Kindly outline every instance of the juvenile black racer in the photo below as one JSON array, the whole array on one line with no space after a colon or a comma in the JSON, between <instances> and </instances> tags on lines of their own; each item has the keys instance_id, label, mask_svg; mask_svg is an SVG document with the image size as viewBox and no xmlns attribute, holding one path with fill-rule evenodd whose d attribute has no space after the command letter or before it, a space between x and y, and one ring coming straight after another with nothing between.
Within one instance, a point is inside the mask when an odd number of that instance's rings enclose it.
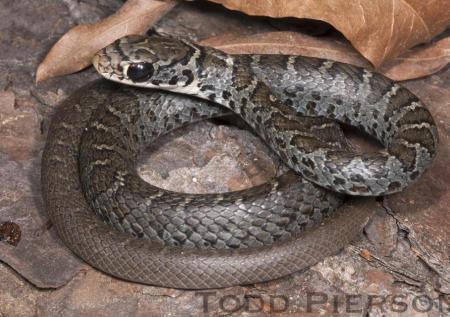
<instances>
[{"instance_id":1,"label":"juvenile black racer","mask_svg":"<svg viewBox=\"0 0 450 317\"><path fill-rule=\"evenodd\" d=\"M312 182L338 192L362 195L379 195L399 191L415 180L430 164L437 148L437 131L431 115L418 99L407 90L374 73L347 65L309 58L286 56L229 56L221 52L176 39L154 35L150 37L127 37L100 51L93 62L99 72L109 79L139 86L158 88L191 94L220 103L242 116L287 164ZM80 157L81 183L91 204L100 208L99 213L120 230L150 237L160 237L159 232L146 234L144 226L153 220L140 221L133 211L152 209L169 210L158 197L164 197L174 204L168 207L185 209L198 203L184 194L163 192L141 181L134 170L134 162L142 143L150 142L161 133L191 121L215 115L213 109L201 114L189 107L170 119L167 113L147 112L147 117L164 118L156 122L157 130L146 129L139 110L121 110L120 104L142 104L144 92L116 88L111 84L98 84L93 88L83 90L67 101L53 118L43 158L42 180L44 197L48 211L62 238L71 249L89 263L111 274L130 280L157 285L182 288L207 288L258 282L280 277L306 267L339 250L353 238L367 219L367 213L356 207L350 207L348 213L334 212L324 223L302 233L294 230L291 238L267 246L233 250L210 250L186 249L162 245L158 241L141 239L112 230L91 212L81 191L77 164ZM387 152L360 156L346 148L333 121L309 115L322 115L360 128L379 139L387 147ZM210 207L212 203L235 207L242 204L241 198L232 193L198 198ZM285 182L283 178L277 183L249 191L251 198L258 193L278 192L278 185L284 190ZM107 104L87 123L92 113L102 102ZM78 154L81 133L85 128L84 144ZM109 143L112 134L117 135L118 143ZM171 240L181 242L188 240L185 235ZM297 228L306 222L297 220ZM334 197L324 193L322 197Z\"/></svg>"}]
</instances>

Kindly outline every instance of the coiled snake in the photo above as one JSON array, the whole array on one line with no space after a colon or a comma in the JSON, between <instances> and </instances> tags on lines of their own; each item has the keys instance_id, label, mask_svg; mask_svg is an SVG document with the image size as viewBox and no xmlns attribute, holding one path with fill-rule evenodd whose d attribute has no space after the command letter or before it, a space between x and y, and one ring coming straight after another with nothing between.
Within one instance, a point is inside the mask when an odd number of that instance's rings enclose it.
<instances>
[{"instance_id":1,"label":"coiled snake","mask_svg":"<svg viewBox=\"0 0 450 317\"><path fill-rule=\"evenodd\" d=\"M274 279L302 269L339 250L356 236L369 215L356 204L345 210L330 211L338 205L341 197L306 181L290 172L267 184L240 192L202 195L182 194L162 190L141 181L134 168L140 149L160 135L185 124L224 114L224 110L204 101L143 89L119 88L113 83L99 82L85 87L66 101L53 117L42 161L42 184L44 200L50 216L64 242L85 261L110 274L133 281L176 288L210 288L259 282ZM288 56L233 56L181 40L155 34L149 37L132 36L117 41L99 52L94 59L95 68L108 79L137 86L155 88L191 95L218 103L240 115L291 168L313 183L336 192L357 195L381 195L400 191L419 177L430 164L435 155L438 140L436 127L430 113L412 93L379 75L348 65L311 58ZM349 149L335 123L331 119L356 126L380 140L387 151L361 155ZM201 249L206 245L227 250ZM119 231L111 229L103 220L115 226ZM102 218L92 213L92 206Z\"/></svg>"}]
</instances>

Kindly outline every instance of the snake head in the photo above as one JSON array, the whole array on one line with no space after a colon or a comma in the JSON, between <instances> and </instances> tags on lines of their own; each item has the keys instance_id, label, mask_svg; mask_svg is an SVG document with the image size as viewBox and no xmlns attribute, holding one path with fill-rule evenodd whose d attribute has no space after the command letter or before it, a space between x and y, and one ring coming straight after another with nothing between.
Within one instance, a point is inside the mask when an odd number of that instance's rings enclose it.
<instances>
[{"instance_id":1,"label":"snake head","mask_svg":"<svg viewBox=\"0 0 450 317\"><path fill-rule=\"evenodd\" d=\"M156 34L149 36L142 36L134 35L121 38L101 50L94 56L93 65L100 74L106 78L114 81L140 87L159 88L163 88L167 90L178 90L191 84L194 80L194 76L191 70L195 61L195 55L199 53L199 49L193 45L182 40Z\"/></svg>"}]
</instances>

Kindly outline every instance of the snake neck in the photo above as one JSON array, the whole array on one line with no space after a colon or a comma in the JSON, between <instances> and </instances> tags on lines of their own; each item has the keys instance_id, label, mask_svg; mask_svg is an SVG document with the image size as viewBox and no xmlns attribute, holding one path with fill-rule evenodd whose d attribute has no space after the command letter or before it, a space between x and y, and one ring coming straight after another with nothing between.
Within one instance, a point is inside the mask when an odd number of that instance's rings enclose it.
<instances>
[{"instance_id":1,"label":"snake neck","mask_svg":"<svg viewBox=\"0 0 450 317\"><path fill-rule=\"evenodd\" d=\"M303 124L302 131L309 125L298 121L317 121L316 118L307 118L299 119L296 113L292 108L285 106L265 83L254 74L251 65L251 57L243 56L231 56L211 48L198 47L199 53L196 60L197 78L196 82L182 90L195 91L195 95L203 99L210 100L227 108L238 114L266 141L273 147L275 151L279 152L276 140L272 140L273 131L286 131L288 126L294 127Z\"/></svg>"},{"instance_id":2,"label":"snake neck","mask_svg":"<svg viewBox=\"0 0 450 317\"><path fill-rule=\"evenodd\" d=\"M327 128L336 127L336 123L324 118L312 117L299 117L295 110L281 102L270 87L255 74L252 68L252 56L230 56L216 50L208 48L198 48L204 51L199 56L207 56L207 58L198 58L196 65L198 71L197 90L196 95L201 98L209 100L228 108L239 115L267 141L276 151L281 146L278 140L270 138L275 130L279 134L291 135L294 130L307 134L311 133L311 139L315 139L317 143L327 143L311 145L311 152L318 146L335 147L339 148L341 144L335 141L333 137L326 133ZM302 151L308 151L308 147L303 147Z\"/></svg>"}]
</instances>

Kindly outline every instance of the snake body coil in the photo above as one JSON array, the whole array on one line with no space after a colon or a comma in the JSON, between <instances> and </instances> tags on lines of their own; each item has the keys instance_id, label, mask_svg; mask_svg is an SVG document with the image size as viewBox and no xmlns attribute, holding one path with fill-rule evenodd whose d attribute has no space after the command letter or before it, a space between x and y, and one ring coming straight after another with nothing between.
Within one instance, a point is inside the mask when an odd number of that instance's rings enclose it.
<instances>
[{"instance_id":1,"label":"snake body coil","mask_svg":"<svg viewBox=\"0 0 450 317\"><path fill-rule=\"evenodd\" d=\"M201 47L188 42L155 34L150 37L133 36L124 38L101 50L93 61L101 75L111 80L136 86L161 89L193 95L204 99L211 100L236 112L249 124L290 167L312 182L334 191L354 195L374 196L398 192L417 179L430 164L435 154L437 145L437 130L432 117L428 110L412 93L381 76L349 65L311 58L284 56L231 56L213 49ZM357 127L380 140L388 151L367 155L362 155L341 149L335 138L333 125L328 117ZM298 116L295 110L303 112L305 116ZM310 117L316 113L325 117ZM269 68L259 66L261 62Z\"/></svg>"},{"instance_id":2,"label":"snake body coil","mask_svg":"<svg viewBox=\"0 0 450 317\"><path fill-rule=\"evenodd\" d=\"M218 195L189 195L164 191L143 182L135 173L134 164L141 147L167 131L190 122L222 114L223 110L193 101L176 101L178 97L117 87L112 84L98 83L77 93L64 103L53 119L43 157L42 175L43 195L50 216L65 243L77 254L93 266L118 277L149 284L181 288L209 288L258 282L274 279L302 269L337 251L353 239L367 220L368 214L355 203L345 211L339 210L322 219L339 201L338 197L305 182L290 173L269 184L241 192ZM429 112L410 92L378 75L347 65L309 58L273 56L229 56L221 52L175 39L154 35L149 38L131 37L120 40L100 52L93 62L99 72L112 80L145 87L154 87L190 94L220 103L243 117L286 163L312 182L338 192L363 195L377 195L399 191L416 179L428 166L435 155L437 140L436 128ZM348 149L334 121L314 116L321 115L357 126L380 140L387 148L387 152L360 156ZM182 244L199 246L205 241L216 247L250 246L233 250L181 249L173 245ZM224 224L221 218L231 210L235 215L241 210L250 214L246 225L235 227L245 216ZM210 223L197 228L188 220L203 212ZM113 230L92 212L87 200L106 219L123 233ZM170 221L166 216L172 209L176 220ZM279 220L286 216L292 220L282 225ZM147 236L150 240L136 238L132 235ZM277 208L283 209L285 214L277 214ZM321 226L304 224L323 222ZM218 206L218 212L207 206ZM309 207L302 210L299 203ZM155 220L154 214L162 216Z\"/></svg>"},{"instance_id":3,"label":"snake body coil","mask_svg":"<svg viewBox=\"0 0 450 317\"><path fill-rule=\"evenodd\" d=\"M118 230L170 245L201 248L232 248L253 247L271 244L275 241L288 239L291 235L319 222L340 204L342 196L318 187L298 176L292 171L264 185L241 191L225 193L203 195L172 192L149 184L142 180L136 172L135 163L141 148L151 143L162 134L188 123L222 115L226 110L211 103L180 95L158 92L152 90L138 91L128 89L94 111L81 139L79 160L81 181L87 200L103 219L107 220ZM336 126L336 136L341 135L342 147L347 148L344 137Z\"/></svg>"}]
</instances>

